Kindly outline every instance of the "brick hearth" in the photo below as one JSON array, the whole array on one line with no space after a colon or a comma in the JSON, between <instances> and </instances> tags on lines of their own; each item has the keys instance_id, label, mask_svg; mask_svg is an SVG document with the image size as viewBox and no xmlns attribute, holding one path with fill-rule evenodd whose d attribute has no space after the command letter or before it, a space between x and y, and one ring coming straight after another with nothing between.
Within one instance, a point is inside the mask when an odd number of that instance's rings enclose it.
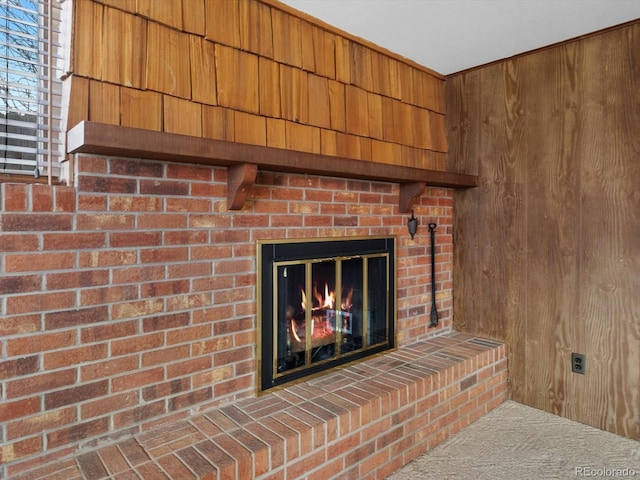
<instances>
[{"instance_id":1,"label":"brick hearth","mask_svg":"<svg viewBox=\"0 0 640 480\"><path fill-rule=\"evenodd\" d=\"M96 450L81 452L75 457L28 473L19 480L53 479L58 478L96 480L104 478L183 479L191 478L210 479L322 479L333 478L382 479L502 403L507 395L507 371L505 346L496 342L457 333L417 343L282 390L201 413L187 420L166 425Z\"/></svg>"}]
</instances>

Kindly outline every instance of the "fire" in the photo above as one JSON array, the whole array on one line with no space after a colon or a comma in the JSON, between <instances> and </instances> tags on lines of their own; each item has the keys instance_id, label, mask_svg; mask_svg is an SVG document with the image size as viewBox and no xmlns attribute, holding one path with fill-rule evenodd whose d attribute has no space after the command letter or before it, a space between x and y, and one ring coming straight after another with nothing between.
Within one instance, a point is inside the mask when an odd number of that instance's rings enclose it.
<instances>
[{"instance_id":1,"label":"fire","mask_svg":"<svg viewBox=\"0 0 640 480\"><path fill-rule=\"evenodd\" d=\"M344 311L349 311L353 305L352 303L353 293L353 288L350 288L348 292L341 305L341 309Z\"/></svg>"},{"instance_id":2,"label":"fire","mask_svg":"<svg viewBox=\"0 0 640 480\"><path fill-rule=\"evenodd\" d=\"M313 294L319 308L328 309L333 309L335 304L335 293L329 290L328 284L325 283L324 296L320 293L316 287L314 286ZM302 310L306 312L307 306L307 300L305 292L302 288L301 290L301 299L302 297L301 306Z\"/></svg>"},{"instance_id":3,"label":"fire","mask_svg":"<svg viewBox=\"0 0 640 480\"><path fill-rule=\"evenodd\" d=\"M335 292L329 292L328 288L328 284L325 283L324 300L318 291L314 287L314 292L319 305L323 308L333 309L335 302Z\"/></svg>"},{"instance_id":4,"label":"fire","mask_svg":"<svg viewBox=\"0 0 640 480\"><path fill-rule=\"evenodd\" d=\"M350 320L350 311L352 307L353 288L349 289L345 297L342 299L340 312L335 311L336 301L336 296L334 291L330 291L328 283L325 283L322 294L315 284L313 290L314 305L309 306L312 310L311 319L311 337L314 339L319 339L331 336L335 334L335 327L336 315L341 315L344 323L342 327L344 332ZM290 331L295 342L304 342L304 323L295 320L292 315L290 319ZM305 290L301 288L301 301L300 306L302 311L306 312L309 307Z\"/></svg>"}]
</instances>

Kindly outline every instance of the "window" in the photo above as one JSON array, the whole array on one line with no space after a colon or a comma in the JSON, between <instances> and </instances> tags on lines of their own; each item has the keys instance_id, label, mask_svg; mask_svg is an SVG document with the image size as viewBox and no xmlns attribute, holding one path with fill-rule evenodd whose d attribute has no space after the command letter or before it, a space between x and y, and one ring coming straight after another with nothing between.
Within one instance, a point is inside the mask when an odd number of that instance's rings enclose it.
<instances>
[{"instance_id":1,"label":"window","mask_svg":"<svg viewBox=\"0 0 640 480\"><path fill-rule=\"evenodd\" d=\"M61 82L55 66L61 65L61 44L60 5L58 0L0 0L0 175L29 175L39 178L46 175L50 179L59 175L59 162L62 157L61 126Z\"/></svg>"}]
</instances>

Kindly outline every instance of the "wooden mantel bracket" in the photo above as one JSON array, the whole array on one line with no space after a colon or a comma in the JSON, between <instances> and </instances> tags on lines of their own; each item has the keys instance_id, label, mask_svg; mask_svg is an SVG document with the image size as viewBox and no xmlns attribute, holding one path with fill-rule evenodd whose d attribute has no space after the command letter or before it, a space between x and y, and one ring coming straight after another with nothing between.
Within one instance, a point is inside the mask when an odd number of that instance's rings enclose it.
<instances>
[{"instance_id":1,"label":"wooden mantel bracket","mask_svg":"<svg viewBox=\"0 0 640 480\"><path fill-rule=\"evenodd\" d=\"M241 209L248 191L255 180L257 170L285 173L329 176L400 184L400 212L407 212L427 186L451 188L472 188L478 185L478 176L398 165L394 165L316 153L296 151L272 147L239 143L86 121L82 121L67 132L67 153L82 153L146 159L214 166L229 167L228 209Z\"/></svg>"},{"instance_id":2,"label":"wooden mantel bracket","mask_svg":"<svg viewBox=\"0 0 640 480\"><path fill-rule=\"evenodd\" d=\"M229 166L227 175L228 177L227 208L230 210L238 210L242 209L248 193L249 189L253 184L257 176L258 165L250 163L244 163L232 166Z\"/></svg>"},{"instance_id":3,"label":"wooden mantel bracket","mask_svg":"<svg viewBox=\"0 0 640 480\"><path fill-rule=\"evenodd\" d=\"M410 211L413 205L424 191L426 187L426 182L415 182L411 183L406 183L400 184L399 201L399 208L401 213L405 213Z\"/></svg>"}]
</instances>

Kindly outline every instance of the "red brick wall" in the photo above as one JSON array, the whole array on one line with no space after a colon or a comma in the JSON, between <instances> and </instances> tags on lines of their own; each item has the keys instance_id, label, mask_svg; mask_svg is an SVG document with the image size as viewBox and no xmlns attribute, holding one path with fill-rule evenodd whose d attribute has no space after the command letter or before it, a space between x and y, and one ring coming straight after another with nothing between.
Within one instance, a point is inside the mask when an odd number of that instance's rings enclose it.
<instances>
[{"instance_id":1,"label":"red brick wall","mask_svg":"<svg viewBox=\"0 0 640 480\"><path fill-rule=\"evenodd\" d=\"M257 239L397 234L398 339L400 345L451 330L453 191L429 187L414 208L421 225L413 242L405 229L408 215L398 212L398 184L308 176L261 173L242 212L226 211L226 169L167 163L84 156L77 159L76 187L14 184L0 184L0 393L1 463L27 466L68 454L77 447L117 438L187 416L194 411L255 395L256 303L255 252ZM437 222L436 276L441 327L428 329L430 302L430 254L427 222Z\"/></svg>"}]
</instances>

